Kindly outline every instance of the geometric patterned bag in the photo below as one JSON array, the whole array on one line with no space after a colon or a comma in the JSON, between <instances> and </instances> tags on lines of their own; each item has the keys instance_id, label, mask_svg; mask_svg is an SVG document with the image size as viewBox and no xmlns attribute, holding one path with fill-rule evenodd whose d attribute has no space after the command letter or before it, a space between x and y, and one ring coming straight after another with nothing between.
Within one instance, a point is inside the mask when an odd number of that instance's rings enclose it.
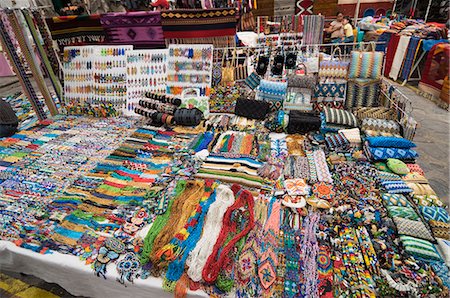
<instances>
[{"instance_id":1,"label":"geometric patterned bag","mask_svg":"<svg viewBox=\"0 0 450 298\"><path fill-rule=\"evenodd\" d=\"M347 97L345 105L347 109L358 107L373 107L380 106L379 91L379 80L359 79L352 79L348 81Z\"/></svg>"},{"instance_id":2,"label":"geometric patterned bag","mask_svg":"<svg viewBox=\"0 0 450 298\"><path fill-rule=\"evenodd\" d=\"M314 94L314 97L318 99L325 99L323 98L334 100L345 100L346 84L345 82L319 82L316 86Z\"/></svg>"}]
</instances>

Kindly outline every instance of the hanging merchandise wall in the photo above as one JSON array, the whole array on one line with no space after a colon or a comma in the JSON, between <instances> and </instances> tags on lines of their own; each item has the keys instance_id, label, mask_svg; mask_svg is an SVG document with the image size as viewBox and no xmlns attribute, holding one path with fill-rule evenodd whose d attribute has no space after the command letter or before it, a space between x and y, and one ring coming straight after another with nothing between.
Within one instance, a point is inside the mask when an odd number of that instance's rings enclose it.
<instances>
[{"instance_id":1,"label":"hanging merchandise wall","mask_svg":"<svg viewBox=\"0 0 450 298\"><path fill-rule=\"evenodd\" d=\"M323 33L324 16L304 16L304 37L301 45L281 42L242 48L230 46L229 31L219 41L215 32L211 40L226 47L215 47L211 44L170 44L167 50L140 50L131 44L66 46L63 53L64 102L70 115L58 115L50 125L32 127L0 142L0 264L2 268L28 273L59 284L72 294L88 296L119 296L310 297L432 297L448 297L449 275L448 262L449 216L444 204L432 188L417 160L418 154L413 138L418 124L411 116L411 104L396 87L382 76L384 53L365 43L350 52L348 60L340 47L326 53L320 44ZM231 9L216 9L199 12L161 11L163 31L175 34L165 39L202 38L179 32L173 27L166 31L164 21L185 18L189 25L182 32L194 31L193 20L209 24L201 34L230 23ZM156 15L119 14L117 21L108 15L111 36L116 25L122 35L127 30L117 24ZM140 46L150 41L139 36L144 28L131 21L130 27ZM13 60L17 60L9 35L1 31L1 39ZM23 74L22 80L27 94L38 98ZM17 35L17 20L8 15ZM34 59L27 59L32 70ZM27 44L18 36L20 46ZM16 62L17 71L24 69Z\"/></svg>"}]
</instances>

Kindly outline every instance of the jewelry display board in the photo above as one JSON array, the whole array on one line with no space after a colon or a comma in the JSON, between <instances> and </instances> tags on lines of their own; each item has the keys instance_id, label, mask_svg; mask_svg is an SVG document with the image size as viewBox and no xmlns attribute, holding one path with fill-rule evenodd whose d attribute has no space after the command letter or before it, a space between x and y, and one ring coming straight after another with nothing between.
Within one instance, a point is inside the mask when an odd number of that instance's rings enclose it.
<instances>
[{"instance_id":1,"label":"jewelry display board","mask_svg":"<svg viewBox=\"0 0 450 298\"><path fill-rule=\"evenodd\" d=\"M124 111L124 115L136 115L134 109L138 104L139 99L143 97L146 92L165 93L166 89L167 71L167 62L168 50L132 50L126 52L127 70L127 102Z\"/></svg>"}]
</instances>

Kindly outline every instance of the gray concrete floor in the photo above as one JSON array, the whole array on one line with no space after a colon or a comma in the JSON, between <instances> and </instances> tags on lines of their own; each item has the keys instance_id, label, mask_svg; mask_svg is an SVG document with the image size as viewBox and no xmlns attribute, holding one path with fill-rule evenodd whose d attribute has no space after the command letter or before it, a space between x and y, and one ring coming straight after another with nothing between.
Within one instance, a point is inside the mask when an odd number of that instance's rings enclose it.
<instances>
[{"instance_id":1,"label":"gray concrete floor","mask_svg":"<svg viewBox=\"0 0 450 298\"><path fill-rule=\"evenodd\" d=\"M408 97L412 103L413 109L412 113L414 118L418 122L418 126L414 140L417 146L416 150L418 151L419 155L417 162L422 168L431 186L440 198L450 206L449 193L449 135L450 113L446 110L438 106L430 100L419 95L413 90L405 86L404 87L397 84L401 92Z\"/></svg>"}]
</instances>

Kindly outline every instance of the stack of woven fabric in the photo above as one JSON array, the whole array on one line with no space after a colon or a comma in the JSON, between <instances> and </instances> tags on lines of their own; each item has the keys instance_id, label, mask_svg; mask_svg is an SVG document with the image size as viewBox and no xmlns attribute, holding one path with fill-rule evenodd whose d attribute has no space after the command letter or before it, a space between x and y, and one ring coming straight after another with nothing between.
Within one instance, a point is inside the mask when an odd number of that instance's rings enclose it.
<instances>
[{"instance_id":1,"label":"stack of woven fabric","mask_svg":"<svg viewBox=\"0 0 450 298\"><path fill-rule=\"evenodd\" d=\"M377 136L375 137L367 137L365 149L368 156L372 158L372 160L386 160L390 158L405 160L413 160L419 156L416 151L411 148L417 147L414 143L408 140L401 137L395 137Z\"/></svg>"}]
</instances>

